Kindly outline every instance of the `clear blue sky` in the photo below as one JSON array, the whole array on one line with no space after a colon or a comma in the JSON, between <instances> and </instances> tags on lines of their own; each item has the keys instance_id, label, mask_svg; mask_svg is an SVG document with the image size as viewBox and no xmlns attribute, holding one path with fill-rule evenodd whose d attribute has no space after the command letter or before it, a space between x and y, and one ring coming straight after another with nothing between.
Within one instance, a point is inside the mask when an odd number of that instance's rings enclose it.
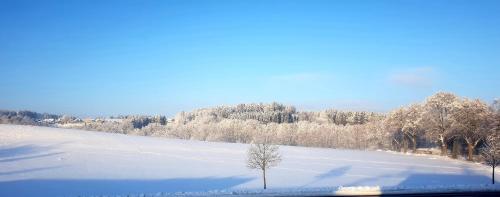
<instances>
[{"instance_id":1,"label":"clear blue sky","mask_svg":"<svg viewBox=\"0 0 500 197\"><path fill-rule=\"evenodd\" d=\"M295 105L300 109L315 110L324 108L357 109L384 111L405 104L419 101L439 90L454 92L462 96L482 99L489 102L500 95L500 1L442 1L438 0L418 1L162 1L48 1L0 0L0 109L20 110L25 109L42 112L61 113L83 116L126 114L161 114L172 115L179 111L224 104L274 101Z\"/></svg>"}]
</instances>

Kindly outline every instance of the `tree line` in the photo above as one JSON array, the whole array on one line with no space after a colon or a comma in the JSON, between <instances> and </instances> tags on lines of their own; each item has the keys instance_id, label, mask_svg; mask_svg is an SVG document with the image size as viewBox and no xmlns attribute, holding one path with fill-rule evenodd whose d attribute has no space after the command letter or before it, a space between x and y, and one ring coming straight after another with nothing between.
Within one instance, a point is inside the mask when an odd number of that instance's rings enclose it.
<instances>
[{"instance_id":1,"label":"tree line","mask_svg":"<svg viewBox=\"0 0 500 197\"><path fill-rule=\"evenodd\" d=\"M242 104L234 106L222 106L195 110L191 112L180 112L172 119L168 119L164 116L122 116L84 120L68 116L61 116L24 111L17 112L7 111L0 111L0 123L27 124L42 125L35 120L50 118L57 119L56 126L137 135L152 136L209 141L252 143L265 136L271 144L298 146L353 149L382 149L406 152L411 149L415 153L420 148L428 148L439 147L442 155L450 155L456 159L460 154L467 152L467 159L472 160L480 148L484 147L487 138L500 130L500 101L496 100L490 105L480 100L460 97L451 93L439 92L420 102L397 108L386 114L363 111L344 111L332 109L315 112L299 111L295 107L276 103Z\"/></svg>"},{"instance_id":2,"label":"tree line","mask_svg":"<svg viewBox=\"0 0 500 197\"><path fill-rule=\"evenodd\" d=\"M416 139L421 138L429 140L441 148L441 155L448 155L449 146L451 143L451 154L453 158L457 158L461 151L466 147L467 155L467 160L473 160L473 156L477 151L479 146L483 144L485 139L499 132L500 116L500 105L499 100L495 100L490 106L478 99L471 99L459 97L451 93L440 92L427 98L423 103L416 103L393 110L387 117L385 121L388 131L392 133L394 146L401 148L406 152L410 143L414 152L419 145Z\"/></svg>"},{"instance_id":3,"label":"tree line","mask_svg":"<svg viewBox=\"0 0 500 197\"><path fill-rule=\"evenodd\" d=\"M359 111L341 111L333 109L317 112L297 111L295 107L274 102L269 104L265 104L261 103L257 104L241 104L234 106L220 106L212 108L207 108L196 110L192 112L181 112L175 116L175 120L185 124L192 121L196 121L202 119L202 121L219 122L225 119L242 120L255 120L262 124L273 123L295 123L303 121L320 123L323 124L329 123L339 125L346 125L363 124L375 120L379 120L383 118L383 114L373 112Z\"/></svg>"},{"instance_id":4,"label":"tree line","mask_svg":"<svg viewBox=\"0 0 500 197\"><path fill-rule=\"evenodd\" d=\"M43 121L40 120L51 119L58 119L62 117L59 115L50 114L46 113L39 113L25 110L19 111L0 110L0 124L11 124L32 125L45 125Z\"/></svg>"}]
</instances>

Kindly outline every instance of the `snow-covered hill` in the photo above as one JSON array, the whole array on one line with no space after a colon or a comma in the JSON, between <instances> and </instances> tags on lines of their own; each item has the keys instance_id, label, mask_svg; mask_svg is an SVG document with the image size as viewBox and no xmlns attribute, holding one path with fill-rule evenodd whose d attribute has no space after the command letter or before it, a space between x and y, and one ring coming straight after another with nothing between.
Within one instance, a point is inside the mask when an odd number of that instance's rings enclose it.
<instances>
[{"instance_id":1,"label":"snow-covered hill","mask_svg":"<svg viewBox=\"0 0 500 197\"><path fill-rule=\"evenodd\" d=\"M0 124L0 196L68 196L91 195L116 195L167 192L201 192L213 190L253 190L261 188L260 172L247 169L245 165L247 144L205 142L134 136L76 130L29 126L7 125ZM298 189L344 186L373 186L418 187L432 185L468 185L489 184L490 171L488 167L467 162L432 156L419 156L379 151L364 151L311 148L282 146L280 149L283 156L282 163L268 172L268 187L275 190Z\"/></svg>"}]
</instances>

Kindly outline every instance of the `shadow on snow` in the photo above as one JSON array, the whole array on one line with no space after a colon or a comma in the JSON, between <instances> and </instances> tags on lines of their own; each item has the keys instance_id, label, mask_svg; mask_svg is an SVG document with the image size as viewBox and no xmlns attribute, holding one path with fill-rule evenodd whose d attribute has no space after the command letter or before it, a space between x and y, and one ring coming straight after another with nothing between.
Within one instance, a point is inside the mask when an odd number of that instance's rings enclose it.
<instances>
[{"instance_id":1,"label":"shadow on snow","mask_svg":"<svg viewBox=\"0 0 500 197\"><path fill-rule=\"evenodd\" d=\"M397 173L380 175L358 180L348 185L351 186L363 186L370 185L368 186L378 185L386 179L403 179L399 183L392 186L399 187L411 187L434 186L440 186L463 185L472 185L487 184L491 183L491 177L481 174L475 172L466 166L462 166L462 174L446 174L437 172L435 173L424 173L420 172L414 167L408 168L407 170Z\"/></svg>"},{"instance_id":2,"label":"shadow on snow","mask_svg":"<svg viewBox=\"0 0 500 197\"><path fill-rule=\"evenodd\" d=\"M221 178L213 177L205 178L182 178L158 180L91 180L73 180L69 179L49 180L24 180L0 182L0 196L52 196L107 195L145 194L164 192L200 192L214 190L224 190L248 182L252 178L238 177L225 177Z\"/></svg>"},{"instance_id":3,"label":"shadow on snow","mask_svg":"<svg viewBox=\"0 0 500 197\"><path fill-rule=\"evenodd\" d=\"M486 176L477 174L463 175L441 174L411 174L404 180L397 185L403 187L407 187L412 186L410 187L421 186L433 186L454 185L472 185L487 184L491 183L491 178ZM458 180L460 184L455 184Z\"/></svg>"},{"instance_id":4,"label":"shadow on snow","mask_svg":"<svg viewBox=\"0 0 500 197\"><path fill-rule=\"evenodd\" d=\"M318 180L332 178L339 177L343 175L352 168L350 167L352 166L342 166L344 167L335 168L325 173L319 175L315 177Z\"/></svg>"},{"instance_id":5,"label":"shadow on snow","mask_svg":"<svg viewBox=\"0 0 500 197\"><path fill-rule=\"evenodd\" d=\"M56 144L48 146L25 145L17 146L0 146L0 162L10 162L36 158L47 157L56 155L63 154L63 152L51 152L58 146L66 143L68 142L63 142L65 143Z\"/></svg>"}]
</instances>

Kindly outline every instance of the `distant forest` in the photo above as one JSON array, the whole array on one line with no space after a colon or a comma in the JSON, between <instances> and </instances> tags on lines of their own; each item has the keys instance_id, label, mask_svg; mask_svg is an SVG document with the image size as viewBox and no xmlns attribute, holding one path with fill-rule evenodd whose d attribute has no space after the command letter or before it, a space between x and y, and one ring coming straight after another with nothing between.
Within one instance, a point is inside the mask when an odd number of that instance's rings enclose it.
<instances>
[{"instance_id":1,"label":"distant forest","mask_svg":"<svg viewBox=\"0 0 500 197\"><path fill-rule=\"evenodd\" d=\"M382 149L406 152L410 150L417 153L419 148L439 148L441 154L456 158L463 156L470 160L477 160L477 153L486 138L498 135L500 126L500 101L496 100L489 104L477 99L473 100L455 95L451 93L439 92L429 97L422 102L400 107L386 114L363 111L346 111L331 109L317 112L297 111L295 107L277 103L263 104L241 104L234 106L222 106L195 110L191 112L180 112L172 119L168 119L164 116L124 116L90 119L80 119L73 117L38 113L27 111L0 111L0 123L51 126L66 128L73 128L126 134L210 141L250 143L265 139L275 144L297 146L356 149Z\"/></svg>"},{"instance_id":2,"label":"distant forest","mask_svg":"<svg viewBox=\"0 0 500 197\"><path fill-rule=\"evenodd\" d=\"M42 120L52 119L56 120L62 117L59 115L44 113L40 113L29 111L16 111L0 110L0 124L11 124L32 125L46 125L48 124L43 124Z\"/></svg>"}]
</instances>

